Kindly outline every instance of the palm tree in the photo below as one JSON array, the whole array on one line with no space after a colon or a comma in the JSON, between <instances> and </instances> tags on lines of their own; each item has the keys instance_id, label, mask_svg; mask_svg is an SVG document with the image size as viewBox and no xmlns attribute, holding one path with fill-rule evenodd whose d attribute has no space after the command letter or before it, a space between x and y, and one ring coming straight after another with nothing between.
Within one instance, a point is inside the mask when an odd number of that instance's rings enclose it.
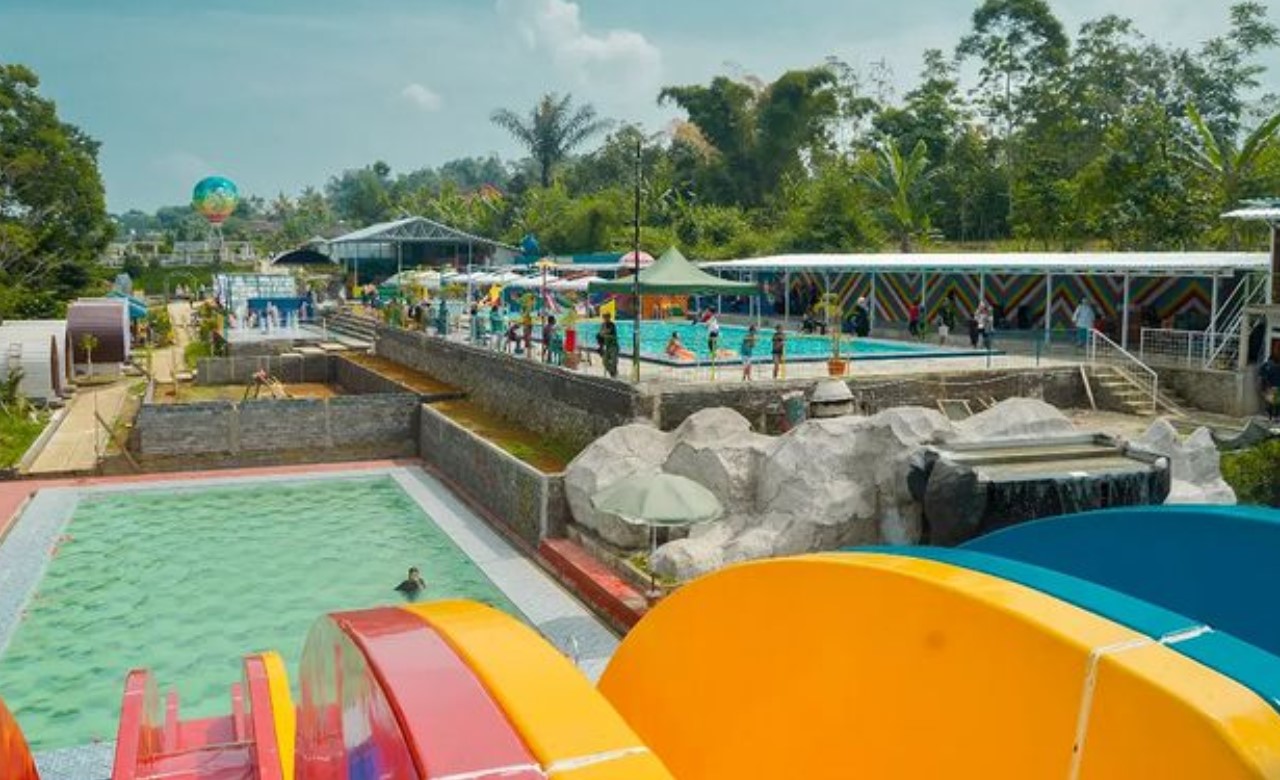
<instances>
[{"instance_id":1,"label":"palm tree","mask_svg":"<svg viewBox=\"0 0 1280 780\"><path fill-rule=\"evenodd\" d=\"M491 116L492 121L509 132L527 149L539 167L542 186L550 186L553 167L563 161L573 149L609 126L609 121L597 118L595 109L589 103L573 109L571 93L560 97L553 92L543 96L526 118L508 109L497 109Z\"/></svg>"},{"instance_id":2,"label":"palm tree","mask_svg":"<svg viewBox=\"0 0 1280 780\"><path fill-rule=\"evenodd\" d=\"M1264 165L1269 154L1277 148L1277 134L1280 129L1280 113L1272 115L1247 135L1238 150L1233 138L1219 138L1204 120L1194 105L1188 104L1187 114L1195 134L1194 139L1185 144L1185 151L1177 156L1203 175L1216 192L1218 206L1233 207L1245 194L1244 189ZM1231 248L1238 247L1238 233L1234 220L1231 229Z\"/></svg>"},{"instance_id":3,"label":"palm tree","mask_svg":"<svg viewBox=\"0 0 1280 780\"><path fill-rule=\"evenodd\" d=\"M880 144L874 157L865 163L862 178L885 200L885 211L891 223L891 229L898 239L901 253L912 252L912 237L928 233L930 222L926 209L919 201L921 185L934 175L930 169L926 146L923 140L918 141L910 154L904 157L895 140L891 138Z\"/></svg>"}]
</instances>

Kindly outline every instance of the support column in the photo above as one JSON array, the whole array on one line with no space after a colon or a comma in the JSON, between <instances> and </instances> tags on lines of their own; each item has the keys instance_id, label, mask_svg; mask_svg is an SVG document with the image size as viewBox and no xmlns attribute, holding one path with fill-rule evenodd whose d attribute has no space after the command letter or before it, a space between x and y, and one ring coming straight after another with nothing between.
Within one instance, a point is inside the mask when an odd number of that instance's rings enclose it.
<instances>
[{"instance_id":1,"label":"support column","mask_svg":"<svg viewBox=\"0 0 1280 780\"><path fill-rule=\"evenodd\" d=\"M985 286L986 275L985 271L979 271L979 296L978 305L986 301Z\"/></svg>"},{"instance_id":2,"label":"support column","mask_svg":"<svg viewBox=\"0 0 1280 780\"><path fill-rule=\"evenodd\" d=\"M1204 357L1207 358L1215 353L1216 347L1217 333L1219 329L1218 315L1219 303L1219 289L1220 277L1216 272L1212 277L1211 292L1211 305L1210 320L1207 337L1208 341L1207 347L1208 351Z\"/></svg>"},{"instance_id":3,"label":"support column","mask_svg":"<svg viewBox=\"0 0 1280 780\"><path fill-rule=\"evenodd\" d=\"M1127 350L1129 347L1130 303L1130 275L1126 272L1123 278L1121 339L1120 342L1122 347ZM1215 287L1215 298L1216 296L1216 285Z\"/></svg>"},{"instance_id":4,"label":"support column","mask_svg":"<svg viewBox=\"0 0 1280 780\"><path fill-rule=\"evenodd\" d=\"M875 329L876 320L877 298L877 272L870 272L870 283L869 320L869 325L871 329Z\"/></svg>"},{"instance_id":5,"label":"support column","mask_svg":"<svg viewBox=\"0 0 1280 780\"><path fill-rule=\"evenodd\" d=\"M784 322L786 323L783 328L789 328L790 310L790 293L791 289L790 280L790 269L784 272Z\"/></svg>"},{"instance_id":6,"label":"support column","mask_svg":"<svg viewBox=\"0 0 1280 780\"><path fill-rule=\"evenodd\" d=\"M1271 259L1268 284L1266 290L1266 303L1269 307L1280 300L1280 223L1271 223L1270 256Z\"/></svg>"},{"instance_id":7,"label":"support column","mask_svg":"<svg viewBox=\"0 0 1280 780\"><path fill-rule=\"evenodd\" d=\"M1052 294L1053 276L1051 273L1046 273L1045 280L1045 308L1043 320L1044 338L1046 344L1050 344L1051 338L1052 303L1053 299Z\"/></svg>"}]
</instances>

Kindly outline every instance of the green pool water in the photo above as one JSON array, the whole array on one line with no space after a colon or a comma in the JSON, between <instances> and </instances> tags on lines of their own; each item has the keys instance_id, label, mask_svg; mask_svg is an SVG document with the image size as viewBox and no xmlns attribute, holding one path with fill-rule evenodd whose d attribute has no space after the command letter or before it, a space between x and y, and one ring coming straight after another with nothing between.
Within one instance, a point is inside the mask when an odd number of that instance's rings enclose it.
<instances>
[{"instance_id":1,"label":"green pool water","mask_svg":"<svg viewBox=\"0 0 1280 780\"><path fill-rule=\"evenodd\" d=\"M467 598L486 602L518 616L519 612L389 476L89 495L79 503L34 598L0 662L0 691L37 751L114 738L124 677L131 667L151 667L162 689L177 688L183 716L210 716L229 712L229 688L240 677L240 660L246 652L270 649L281 651L292 679L310 623L326 612L400 602L393 589L410 565L419 565L429 585L425 598Z\"/></svg>"}]
</instances>

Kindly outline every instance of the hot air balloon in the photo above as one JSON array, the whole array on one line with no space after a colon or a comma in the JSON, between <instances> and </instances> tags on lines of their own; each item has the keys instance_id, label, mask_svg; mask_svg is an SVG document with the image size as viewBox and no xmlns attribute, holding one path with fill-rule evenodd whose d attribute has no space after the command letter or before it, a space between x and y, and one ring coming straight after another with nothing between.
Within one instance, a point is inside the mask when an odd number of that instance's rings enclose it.
<instances>
[{"instance_id":1,"label":"hot air balloon","mask_svg":"<svg viewBox=\"0 0 1280 780\"><path fill-rule=\"evenodd\" d=\"M234 211L238 203L238 191L236 185L229 179L219 176L211 176L203 179L195 185L192 198L193 207L213 225L221 225Z\"/></svg>"}]
</instances>

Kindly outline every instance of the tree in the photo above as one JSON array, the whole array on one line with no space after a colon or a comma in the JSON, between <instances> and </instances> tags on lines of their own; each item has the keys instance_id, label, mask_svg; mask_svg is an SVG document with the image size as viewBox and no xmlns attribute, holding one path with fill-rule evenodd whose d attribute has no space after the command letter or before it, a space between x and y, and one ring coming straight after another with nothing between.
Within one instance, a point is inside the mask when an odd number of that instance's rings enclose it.
<instances>
[{"instance_id":1,"label":"tree","mask_svg":"<svg viewBox=\"0 0 1280 780\"><path fill-rule=\"evenodd\" d=\"M864 159L861 177L879 197L891 232L897 240L900 252L911 253L913 237L927 234L930 224L928 213L921 199L924 186L933 173L929 168L928 150L924 140L919 140L908 156L902 154L895 140L890 138L881 143L874 154Z\"/></svg>"},{"instance_id":2,"label":"tree","mask_svg":"<svg viewBox=\"0 0 1280 780\"><path fill-rule=\"evenodd\" d=\"M508 109L498 109L490 116L493 122L509 132L530 154L537 164L540 181L543 187L549 187L552 180L553 168L565 160L570 153L590 138L608 127L609 121L597 117L594 107L588 104L573 108L571 93L560 97L552 92L544 96L525 118Z\"/></svg>"},{"instance_id":3,"label":"tree","mask_svg":"<svg viewBox=\"0 0 1280 780\"><path fill-rule=\"evenodd\" d=\"M1261 52L1280 45L1280 29L1267 20L1267 7L1259 2L1240 2L1230 8L1231 28L1227 35L1212 38L1204 43L1198 52L1179 51L1172 57L1180 94L1175 97L1184 105L1189 103L1197 106L1205 123L1218 137L1233 137L1238 133L1246 111L1246 93L1259 87L1259 77L1266 69L1252 59Z\"/></svg>"},{"instance_id":4,"label":"tree","mask_svg":"<svg viewBox=\"0 0 1280 780\"><path fill-rule=\"evenodd\" d=\"M1269 158L1277 153L1277 134L1280 130L1280 113L1270 116L1245 136L1237 149L1234 137L1217 135L1194 105L1187 105L1187 115L1195 134L1193 140L1185 145L1181 157L1200 174L1203 180L1212 190L1217 204L1221 207L1233 206L1249 193L1246 189L1255 182L1260 168ZM1238 231L1234 220L1231 226L1231 246L1238 249Z\"/></svg>"},{"instance_id":5,"label":"tree","mask_svg":"<svg viewBox=\"0 0 1280 780\"><path fill-rule=\"evenodd\" d=\"M43 289L55 289L62 298L74 296L90 278L89 272L113 235L113 224L106 213L104 190L96 162L98 144L75 126L59 120L54 103L40 96L38 76L25 66L0 64L0 287Z\"/></svg>"},{"instance_id":6,"label":"tree","mask_svg":"<svg viewBox=\"0 0 1280 780\"><path fill-rule=\"evenodd\" d=\"M685 111L698 133L716 153L696 166L696 188L705 201L748 206L760 206L768 195L775 192L788 176L806 176L805 163L830 147L830 127L839 117L837 76L826 66L811 69L788 71L771 84L761 85L753 80L736 81L721 75L707 85L665 87L659 94L659 103L673 102Z\"/></svg>"},{"instance_id":7,"label":"tree","mask_svg":"<svg viewBox=\"0 0 1280 780\"><path fill-rule=\"evenodd\" d=\"M365 168L344 171L340 176L331 178L326 187L326 193L333 209L340 218L361 226L387 220L390 216L393 203L390 178L390 168L385 162L379 161Z\"/></svg>"}]
</instances>

